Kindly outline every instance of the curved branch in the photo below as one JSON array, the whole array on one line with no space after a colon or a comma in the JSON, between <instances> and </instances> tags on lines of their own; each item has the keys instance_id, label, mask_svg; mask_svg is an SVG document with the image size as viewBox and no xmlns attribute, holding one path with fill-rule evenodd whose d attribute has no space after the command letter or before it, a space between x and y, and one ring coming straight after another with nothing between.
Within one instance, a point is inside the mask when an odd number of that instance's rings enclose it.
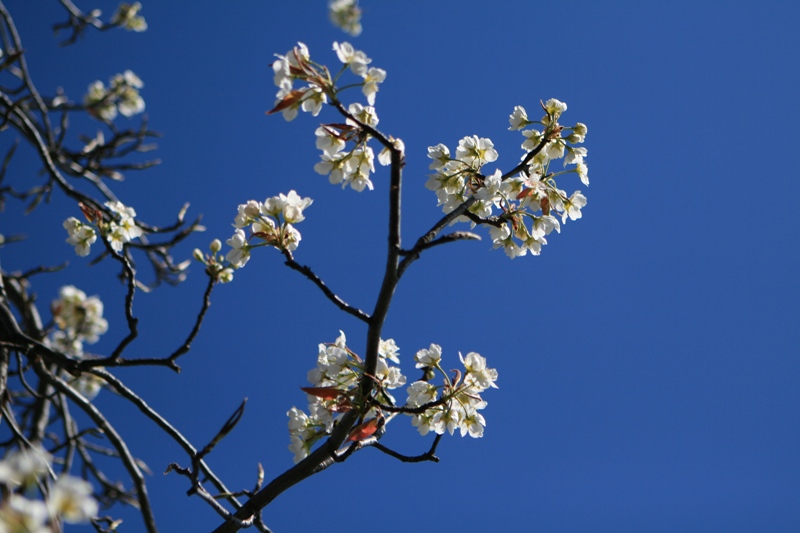
<instances>
[{"instance_id":1,"label":"curved branch","mask_svg":"<svg viewBox=\"0 0 800 533\"><path fill-rule=\"evenodd\" d=\"M282 250L283 255L287 258L285 264L290 268L302 274L320 288L325 295L330 300L343 311L369 324L370 316L358 308L353 307L348 304L332 291L327 286L308 266L301 265L294 260L290 250Z\"/></svg>"},{"instance_id":2,"label":"curved branch","mask_svg":"<svg viewBox=\"0 0 800 533\"><path fill-rule=\"evenodd\" d=\"M131 454L125 442L115 429L95 406L61 379L49 373L41 363L35 363L35 368L42 379L47 381L67 397L89 416L96 425L100 428L119 454L120 458L136 488L136 496L146 528L149 533L158 533L144 478L135 458Z\"/></svg>"},{"instance_id":3,"label":"curved branch","mask_svg":"<svg viewBox=\"0 0 800 533\"><path fill-rule=\"evenodd\" d=\"M407 251L404 258L397 269L400 277L410 265L420 257L422 251L431 247L430 244L438 235L442 230L459 217L465 215L470 207L478 200L473 195L457 207L434 224L428 232L418 239L413 248ZM551 140L550 136L546 134L540 142L532 151L528 152L518 165L505 173L501 176L501 180L504 181L517 174L525 170L530 162L547 144Z\"/></svg>"},{"instance_id":4,"label":"curved branch","mask_svg":"<svg viewBox=\"0 0 800 533\"><path fill-rule=\"evenodd\" d=\"M439 462L440 459L434 454L442 437L442 434L437 434L430 449L426 453L416 456L409 456L401 454L383 445L376 441L367 445L369 445L403 462L410 463L424 462L425 461Z\"/></svg>"}]
</instances>

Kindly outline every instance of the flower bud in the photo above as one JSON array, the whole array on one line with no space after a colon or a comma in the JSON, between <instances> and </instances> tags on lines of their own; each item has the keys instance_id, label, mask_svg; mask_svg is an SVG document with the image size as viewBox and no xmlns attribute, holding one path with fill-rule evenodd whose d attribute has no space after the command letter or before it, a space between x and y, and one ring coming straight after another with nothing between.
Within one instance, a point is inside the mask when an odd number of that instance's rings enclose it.
<instances>
[{"instance_id":1,"label":"flower bud","mask_svg":"<svg viewBox=\"0 0 800 533\"><path fill-rule=\"evenodd\" d=\"M210 244L210 249L213 255L217 253L221 250L222 244L220 240L218 239L214 239Z\"/></svg>"},{"instance_id":2,"label":"flower bud","mask_svg":"<svg viewBox=\"0 0 800 533\"><path fill-rule=\"evenodd\" d=\"M229 268L225 268L220 272L218 276L218 280L222 283L228 283L232 281L233 277L233 269Z\"/></svg>"},{"instance_id":3,"label":"flower bud","mask_svg":"<svg viewBox=\"0 0 800 533\"><path fill-rule=\"evenodd\" d=\"M201 262L204 262L204 256L201 250L197 248L193 250L193 258Z\"/></svg>"}]
</instances>

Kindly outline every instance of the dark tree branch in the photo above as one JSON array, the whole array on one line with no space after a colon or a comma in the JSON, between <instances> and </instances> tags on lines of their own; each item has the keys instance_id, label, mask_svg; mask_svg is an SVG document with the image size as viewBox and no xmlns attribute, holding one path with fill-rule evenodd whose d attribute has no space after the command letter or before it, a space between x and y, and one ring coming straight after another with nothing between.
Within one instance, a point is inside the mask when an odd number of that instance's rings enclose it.
<instances>
[{"instance_id":1,"label":"dark tree branch","mask_svg":"<svg viewBox=\"0 0 800 533\"><path fill-rule=\"evenodd\" d=\"M424 462L425 461L439 462L439 458L434 454L442 437L442 434L437 434L430 449L426 453L416 456L409 456L401 454L381 444L377 440L369 445L403 462L410 463Z\"/></svg>"},{"instance_id":2,"label":"dark tree branch","mask_svg":"<svg viewBox=\"0 0 800 533\"><path fill-rule=\"evenodd\" d=\"M310 267L297 263L289 250L281 250L286 259L285 264L290 268L302 274L320 288L327 298L333 302L339 309L363 321L369 323L370 317L361 310L353 307L348 304L332 291L327 286L311 269Z\"/></svg>"},{"instance_id":3,"label":"dark tree branch","mask_svg":"<svg viewBox=\"0 0 800 533\"><path fill-rule=\"evenodd\" d=\"M149 533L158 533L144 478L135 458L131 454L124 440L96 407L61 379L49 373L43 365L35 364L37 372L42 379L47 381L67 397L83 411L100 428L119 454L120 458L136 488L136 496L145 526Z\"/></svg>"}]
</instances>

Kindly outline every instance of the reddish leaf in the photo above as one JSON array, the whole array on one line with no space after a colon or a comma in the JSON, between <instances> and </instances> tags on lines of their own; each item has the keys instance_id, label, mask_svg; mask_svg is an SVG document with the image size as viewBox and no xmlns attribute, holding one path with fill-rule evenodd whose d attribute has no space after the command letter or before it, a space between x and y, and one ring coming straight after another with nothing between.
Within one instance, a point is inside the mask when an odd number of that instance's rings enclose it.
<instances>
[{"instance_id":1,"label":"reddish leaf","mask_svg":"<svg viewBox=\"0 0 800 533\"><path fill-rule=\"evenodd\" d=\"M360 424L351 430L348 439L350 441L358 441L372 436L378 430L378 418L374 418Z\"/></svg>"},{"instance_id":2,"label":"reddish leaf","mask_svg":"<svg viewBox=\"0 0 800 533\"><path fill-rule=\"evenodd\" d=\"M516 199L521 199L533 194L534 190L532 189L525 189L519 193L516 197Z\"/></svg>"},{"instance_id":3,"label":"reddish leaf","mask_svg":"<svg viewBox=\"0 0 800 533\"><path fill-rule=\"evenodd\" d=\"M301 387L301 389L308 394L324 399L329 400L333 400L337 398L343 394L343 391L337 388L333 387Z\"/></svg>"},{"instance_id":4,"label":"reddish leaf","mask_svg":"<svg viewBox=\"0 0 800 533\"><path fill-rule=\"evenodd\" d=\"M283 110L296 104L304 95L306 91L300 90L293 90L286 96L271 110L266 112L266 114L272 114Z\"/></svg>"}]
</instances>

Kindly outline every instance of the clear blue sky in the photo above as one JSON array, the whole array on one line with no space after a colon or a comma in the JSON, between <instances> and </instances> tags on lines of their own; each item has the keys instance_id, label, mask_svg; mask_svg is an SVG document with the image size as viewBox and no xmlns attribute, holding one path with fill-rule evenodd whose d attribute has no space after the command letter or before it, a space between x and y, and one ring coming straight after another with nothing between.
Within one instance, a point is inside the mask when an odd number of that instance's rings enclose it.
<instances>
[{"instance_id":1,"label":"clear blue sky","mask_svg":"<svg viewBox=\"0 0 800 533\"><path fill-rule=\"evenodd\" d=\"M800 4L793 2L704 2L362 1L364 33L351 39L328 23L324 2L143 2L147 33L91 32L75 46L59 49L49 26L64 17L58 3L10 0L36 85L46 95L61 86L72 99L81 99L89 83L131 68L142 78L150 126L164 134L157 153L164 164L139 175L131 174L117 192L149 223L168 223L186 200L209 229L178 250L186 257L215 237L229 238L237 204L294 189L312 199L297 255L350 303L372 309L384 260L387 173L378 171L373 192L343 191L315 173L314 128L337 117L328 109L316 120L305 113L291 123L263 113L273 105L271 58L303 40L319 63L335 64L331 42L349 40L389 73L376 100L381 129L407 145L403 233L409 243L441 216L434 194L425 189L428 146L476 134L494 140L504 171L519 161L521 136L506 129L514 105L535 109L540 99L557 98L570 105L563 122L587 124L591 184L583 219L567 223L538 256L510 260L488 242L451 244L426 253L401 282L383 336L396 339L408 374L413 376L413 353L435 341L455 368L458 352L479 351L499 373L499 390L488 392L484 439L446 437L438 450L442 462L406 465L369 449L284 493L263 515L274 531L487 531L790 531L800 530L800 317L798 267L800 177L793 163L799 140L798 65ZM208 460L231 488L251 488L260 461L270 479L291 466L285 412L306 405L302 387L320 342L333 341L342 328L357 351L363 351L364 327L335 308L310 283L282 265L279 254L260 249L230 285L217 288L207 323L178 376L164 369L117 371L199 446L209 439L245 396L249 398L244 421ZM71 261L61 274L36 278L40 303L48 303L67 282L103 298L111 330L93 350L111 350L125 333L115 265L94 266L73 254L60 223L76 209L58 197L25 220L10 206L0 232L29 232L30 244L1 251L4 270ZM169 461L187 465L185 454L106 390L97 400L153 472L149 486L163 531L209 531L221 521L201 500L187 497L184 478L160 475ZM129 355L166 355L182 342L199 304L205 276L195 265L186 284L136 296L142 334ZM408 454L421 453L430 444L404 420L395 420L383 442ZM139 531L139 519L124 511L125 531ZM73 125L91 136L101 124L87 120ZM16 171L35 179L35 169L18 164ZM97 5L111 14L116 3Z\"/></svg>"}]
</instances>

